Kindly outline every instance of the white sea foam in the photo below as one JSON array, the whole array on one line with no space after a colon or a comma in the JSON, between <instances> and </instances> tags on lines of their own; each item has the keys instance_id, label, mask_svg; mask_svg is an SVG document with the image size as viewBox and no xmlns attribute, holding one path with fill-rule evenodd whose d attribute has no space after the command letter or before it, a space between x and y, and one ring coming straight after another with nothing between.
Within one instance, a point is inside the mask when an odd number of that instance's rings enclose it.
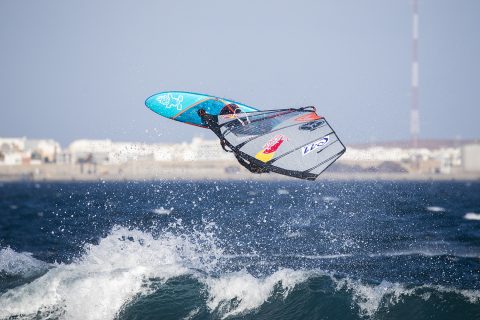
<instances>
[{"instance_id":1,"label":"white sea foam","mask_svg":"<svg viewBox=\"0 0 480 320\"><path fill-rule=\"evenodd\" d=\"M298 231L292 231L290 230L285 233L285 234L287 238L298 238L303 236L302 232Z\"/></svg>"},{"instance_id":2,"label":"white sea foam","mask_svg":"<svg viewBox=\"0 0 480 320\"><path fill-rule=\"evenodd\" d=\"M332 278L336 283L336 290L346 290L351 292L353 296L353 303L357 304L360 310L360 315L371 317L378 311L382 303L393 304L397 303L400 300L401 296L410 295L413 291L406 289L401 285L397 283L391 283L383 280L379 285L367 285L358 280L354 280L347 278L345 278L338 280L333 277Z\"/></svg>"},{"instance_id":3,"label":"white sea foam","mask_svg":"<svg viewBox=\"0 0 480 320\"><path fill-rule=\"evenodd\" d=\"M480 221L480 213L469 212L464 215L464 219L469 220L475 220Z\"/></svg>"},{"instance_id":4,"label":"white sea foam","mask_svg":"<svg viewBox=\"0 0 480 320\"><path fill-rule=\"evenodd\" d=\"M280 195L288 195L291 193L286 189L277 189L277 194Z\"/></svg>"},{"instance_id":5,"label":"white sea foam","mask_svg":"<svg viewBox=\"0 0 480 320\"><path fill-rule=\"evenodd\" d=\"M192 310L191 310L188 315L183 318L182 320L190 320L194 318L200 311L200 308L196 308Z\"/></svg>"},{"instance_id":6,"label":"white sea foam","mask_svg":"<svg viewBox=\"0 0 480 320\"><path fill-rule=\"evenodd\" d=\"M161 207L159 208L153 209L152 212L158 215L168 215L172 212L173 208L168 209L163 207Z\"/></svg>"},{"instance_id":7,"label":"white sea foam","mask_svg":"<svg viewBox=\"0 0 480 320\"><path fill-rule=\"evenodd\" d=\"M11 289L0 295L0 319L22 316L29 318L90 319L114 319L123 306L137 297L151 293L157 286L149 286L151 279L163 281L183 275L191 275L205 285L207 295L207 309L223 318L252 312L262 306L273 295L285 298L296 286L312 277L331 277L335 291L343 290L351 293L353 304L358 306L361 315L372 316L381 308L397 303L405 296L414 295L427 300L431 295L448 293L460 295L472 303L480 303L480 292L473 290L462 290L438 286L422 286L410 288L402 284L384 281L376 285L344 277L338 277L319 271L280 269L272 274L260 277L253 275L246 270L230 273L218 273L218 260L238 257L225 254L214 236L215 224L206 223L202 230L179 234L165 231L159 237L137 230L116 227L96 245L86 245L84 254L77 260L69 264L48 265L25 254L17 253L8 248L0 251L1 268L13 274L27 274L29 269L20 270L18 265L31 265L31 269L46 267L46 273L30 283ZM303 257L309 259L333 259L346 257L349 255L314 255ZM199 313L199 309L194 309L185 319L194 317ZM183 230L179 219L173 226Z\"/></svg>"},{"instance_id":8,"label":"white sea foam","mask_svg":"<svg viewBox=\"0 0 480 320\"><path fill-rule=\"evenodd\" d=\"M243 314L259 307L269 298L277 287L282 289L282 294L284 299L296 285L308 279L309 273L304 271L297 271L289 269L282 269L265 278L256 278L245 270L224 275L219 278L209 278L205 279L205 283L208 289L209 297L207 303L208 308L212 311L216 311L224 318L231 316Z\"/></svg>"},{"instance_id":9,"label":"white sea foam","mask_svg":"<svg viewBox=\"0 0 480 320\"><path fill-rule=\"evenodd\" d=\"M335 276L330 276L336 285L336 290L346 290L352 293L352 303L356 304L359 308L360 316L366 316L371 317L375 315L381 308L390 306L400 302L407 296L416 296L427 301L433 295L452 294L461 296L471 303L480 303L480 291L476 290L457 289L438 285L425 285L413 287L407 287L403 284L384 281L377 285L366 284L359 280L355 280L348 278L337 279Z\"/></svg>"},{"instance_id":10,"label":"white sea foam","mask_svg":"<svg viewBox=\"0 0 480 320\"><path fill-rule=\"evenodd\" d=\"M167 232L156 240L152 235L136 230L130 230L123 228L115 228L108 236L102 239L98 245L87 245L83 256L71 264L57 264L44 275L25 285L9 290L0 296L0 318L7 318L19 315L34 315L40 312L46 317L49 312L66 319L113 319L124 304L137 296L149 293L148 281L152 278L163 280L189 273L189 269L201 268L206 271L214 260L209 256L217 251L206 233L193 233L188 236L176 236Z\"/></svg>"},{"instance_id":11,"label":"white sea foam","mask_svg":"<svg viewBox=\"0 0 480 320\"><path fill-rule=\"evenodd\" d=\"M416 255L428 257L443 256L451 256L465 258L475 258L479 256L478 252L468 251L468 249L437 250L421 249L416 250L405 250L375 253L368 254L369 257L384 257L407 256L412 256Z\"/></svg>"},{"instance_id":12,"label":"white sea foam","mask_svg":"<svg viewBox=\"0 0 480 320\"><path fill-rule=\"evenodd\" d=\"M191 275L206 285L208 292L207 308L223 317L244 313L259 307L270 297L277 287L282 289L282 294L285 298L296 284L307 279L306 272L287 269L280 270L267 277L255 277L246 271L222 274L218 277L209 276L217 264L217 260L225 256L222 249L215 245L215 240L211 231L213 224L207 224L205 230L178 235L167 232L157 238L142 231L116 227L96 245L86 245L84 254L74 262L69 264L55 264L42 276L29 283L7 291L0 296L0 319L20 316L45 318L78 319L114 319L123 306L137 297L151 293L152 287L148 284L153 279L163 281L186 274ZM28 255L15 254L28 260ZM197 310L187 317L196 315Z\"/></svg>"},{"instance_id":13,"label":"white sea foam","mask_svg":"<svg viewBox=\"0 0 480 320\"><path fill-rule=\"evenodd\" d=\"M323 201L328 202L334 202L339 200L339 198L334 196L323 196L322 199Z\"/></svg>"},{"instance_id":14,"label":"white sea foam","mask_svg":"<svg viewBox=\"0 0 480 320\"><path fill-rule=\"evenodd\" d=\"M292 254L290 255L273 255L271 256L279 257L283 257L296 258L314 260L321 260L338 259L343 258L350 257L353 255L351 254L335 254L315 255L308 255L296 254Z\"/></svg>"},{"instance_id":15,"label":"white sea foam","mask_svg":"<svg viewBox=\"0 0 480 320\"><path fill-rule=\"evenodd\" d=\"M36 259L32 257L31 253L19 253L8 247L5 248L0 250L0 272L10 276L30 277L44 273L48 269L49 265L46 263Z\"/></svg>"},{"instance_id":16,"label":"white sea foam","mask_svg":"<svg viewBox=\"0 0 480 320\"><path fill-rule=\"evenodd\" d=\"M427 206L426 209L431 212L438 212L436 213L445 212L446 210L446 209L442 207L438 206Z\"/></svg>"}]
</instances>

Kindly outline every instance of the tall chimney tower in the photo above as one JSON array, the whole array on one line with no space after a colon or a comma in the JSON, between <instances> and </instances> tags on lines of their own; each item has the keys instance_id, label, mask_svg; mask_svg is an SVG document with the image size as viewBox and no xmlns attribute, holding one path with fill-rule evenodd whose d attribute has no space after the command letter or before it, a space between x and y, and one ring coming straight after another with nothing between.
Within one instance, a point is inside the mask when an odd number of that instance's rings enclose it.
<instances>
[{"instance_id":1,"label":"tall chimney tower","mask_svg":"<svg viewBox=\"0 0 480 320\"><path fill-rule=\"evenodd\" d=\"M419 118L418 101L419 72L418 57L418 27L419 23L418 12L418 5L417 0L413 0L412 41L412 59L411 98L410 130L412 146L417 148L418 144L418 139L420 128Z\"/></svg>"}]
</instances>

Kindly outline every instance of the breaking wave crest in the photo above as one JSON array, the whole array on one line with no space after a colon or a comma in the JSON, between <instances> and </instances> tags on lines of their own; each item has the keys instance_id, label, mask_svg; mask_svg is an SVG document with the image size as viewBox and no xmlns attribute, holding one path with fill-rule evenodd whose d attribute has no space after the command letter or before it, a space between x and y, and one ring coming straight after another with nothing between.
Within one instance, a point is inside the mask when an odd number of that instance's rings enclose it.
<instances>
[{"instance_id":1,"label":"breaking wave crest","mask_svg":"<svg viewBox=\"0 0 480 320\"><path fill-rule=\"evenodd\" d=\"M32 257L32 255L28 253L19 253L15 251L9 247L5 247L7 248L0 249L0 275L9 276L15 276L28 278L46 272L49 266L47 263L43 262Z\"/></svg>"},{"instance_id":2,"label":"breaking wave crest","mask_svg":"<svg viewBox=\"0 0 480 320\"><path fill-rule=\"evenodd\" d=\"M480 221L480 214L478 213L473 212L469 212L464 215L464 219L469 220L473 220Z\"/></svg>"},{"instance_id":3,"label":"breaking wave crest","mask_svg":"<svg viewBox=\"0 0 480 320\"><path fill-rule=\"evenodd\" d=\"M222 259L231 259L233 255L226 255L214 233L215 225L206 223L201 230L186 232L165 231L156 236L140 230L116 227L96 245L91 244L84 246L84 253L71 263L57 263L50 265L35 259L26 253L17 253L9 247L0 251L0 268L3 272L23 276L38 275L33 280L5 291L0 296L0 319L12 318L71 319L114 319L132 303L156 292L160 288L151 284L155 282L165 283L170 279L186 276L198 282L205 290L202 303L209 314L219 318L235 317L250 312L261 312L262 307L273 301L281 301L283 309L288 307L289 298L295 293L303 295L312 291L309 287L312 281L320 279L327 282L327 287L321 294L348 296L353 309L361 316L371 317L383 308L400 303L404 298L413 296L425 300L432 295L453 294L463 298L468 303L479 304L480 292L472 290L460 290L437 286L426 286L408 287L401 284L384 281L376 285L318 270L297 270L282 268L262 276L253 274L245 269L226 272L222 270ZM193 305L191 310L185 314L186 318L193 318L201 311ZM171 229L182 230L180 221Z\"/></svg>"},{"instance_id":4,"label":"breaking wave crest","mask_svg":"<svg viewBox=\"0 0 480 320\"><path fill-rule=\"evenodd\" d=\"M223 318L236 315L242 314L248 311L256 309L266 302L269 297L275 292L280 294L285 299L296 285L308 279L308 272L291 270L292 269L282 269L264 278L257 278L244 270L243 271L227 274L217 279L213 278L209 278L205 281L208 288L209 296L207 305L210 310L219 312Z\"/></svg>"},{"instance_id":5,"label":"breaking wave crest","mask_svg":"<svg viewBox=\"0 0 480 320\"><path fill-rule=\"evenodd\" d=\"M297 282L303 280L303 272L290 270L281 270L263 279L255 277L245 270L218 276L212 276L223 253L209 229L213 225L207 225L204 230L180 235L168 231L157 237L139 230L116 227L96 245L85 245L83 256L68 264L60 263L51 265L48 272L28 283L9 290L0 295L0 318L20 317L25 318L98 319L114 319L126 304L133 300L152 293L154 289L149 285L152 280L164 282L169 279L186 275L193 277L208 288L207 307L221 317L239 314L258 307L271 295L276 284L283 283L285 297ZM1 269L10 272L29 274L32 269L44 268L46 264L32 258L27 254L20 254L8 248L1 251L2 257L14 255L15 259L2 259ZM230 304L234 300L239 303Z\"/></svg>"},{"instance_id":6,"label":"breaking wave crest","mask_svg":"<svg viewBox=\"0 0 480 320\"><path fill-rule=\"evenodd\" d=\"M208 268L210 262L207 257L202 256L202 251L196 241L184 236L175 236L171 233L167 233L156 239L150 234L137 230L130 230L116 226L98 245L86 245L84 254L71 264L56 264L44 275L25 285L9 290L0 296L0 318L7 318L20 315L33 316L39 313L45 317L59 317L67 319L113 319L123 305L138 295L150 294L148 283L150 278L158 278L164 281L187 273L192 266L199 263Z\"/></svg>"},{"instance_id":7,"label":"breaking wave crest","mask_svg":"<svg viewBox=\"0 0 480 320\"><path fill-rule=\"evenodd\" d=\"M387 281L383 281L376 285L366 284L361 281L348 278L338 279L332 278L336 286L336 290L340 291L344 290L352 295L352 302L354 306L358 307L360 316L366 316L370 317L375 315L381 308L388 309L388 307L402 302L406 297L418 298L425 301L430 299L434 295L442 297L446 294L450 294L462 298L469 303L475 304L480 302L480 291L472 290L461 290L435 285L426 285L411 287L406 286L399 283L392 283Z\"/></svg>"}]
</instances>

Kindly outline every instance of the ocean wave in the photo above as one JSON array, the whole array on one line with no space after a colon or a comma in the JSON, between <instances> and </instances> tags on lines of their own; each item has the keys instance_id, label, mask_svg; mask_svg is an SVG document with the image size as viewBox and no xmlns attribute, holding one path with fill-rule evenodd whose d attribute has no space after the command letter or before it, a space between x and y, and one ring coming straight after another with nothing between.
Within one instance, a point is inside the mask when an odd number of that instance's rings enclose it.
<instances>
[{"instance_id":1,"label":"ocean wave","mask_svg":"<svg viewBox=\"0 0 480 320\"><path fill-rule=\"evenodd\" d=\"M238 272L226 274L219 278L208 278L204 280L208 290L209 297L207 303L208 308L212 311L218 312L222 318L243 314L249 311L257 309L271 297L274 291L279 292L285 298L297 284L305 281L308 277L309 273L304 271L297 271L290 269L281 269L264 278L256 278L245 270Z\"/></svg>"},{"instance_id":2,"label":"ocean wave","mask_svg":"<svg viewBox=\"0 0 480 320\"><path fill-rule=\"evenodd\" d=\"M322 199L324 202L335 202L339 200L339 198L334 196L323 196Z\"/></svg>"},{"instance_id":3,"label":"ocean wave","mask_svg":"<svg viewBox=\"0 0 480 320\"><path fill-rule=\"evenodd\" d=\"M469 212L464 215L464 219L469 220L475 220L480 221L480 213Z\"/></svg>"},{"instance_id":4,"label":"ocean wave","mask_svg":"<svg viewBox=\"0 0 480 320\"><path fill-rule=\"evenodd\" d=\"M445 212L446 210L445 208L438 206L427 206L426 209L431 212L437 212L435 213Z\"/></svg>"},{"instance_id":5,"label":"ocean wave","mask_svg":"<svg viewBox=\"0 0 480 320\"><path fill-rule=\"evenodd\" d=\"M480 305L480 291L454 288L438 285L423 285L415 286L395 282L383 281L379 283L373 283L320 270L303 270L281 269L268 276L257 278L244 270L239 272L223 275L217 279L209 278L205 279L209 297L207 301L207 305L210 312L216 312L220 318L229 318L255 312L257 318L271 318L265 305L281 302L275 305L284 312L290 314L299 306L291 304L309 299L309 295L317 295L312 299L315 301L332 299L338 302L343 299L356 312L359 318L374 318L381 313L390 313L396 305L408 303L414 300L416 305L422 304L432 306L430 300L440 301L443 306L452 298L462 300L465 306L471 304ZM318 281L325 283L320 291L315 291L310 288L318 287ZM289 301L290 295L297 294L297 299L293 298Z\"/></svg>"},{"instance_id":6,"label":"ocean wave","mask_svg":"<svg viewBox=\"0 0 480 320\"><path fill-rule=\"evenodd\" d=\"M320 270L297 270L280 267L266 274L255 274L245 268L239 271L223 271L221 260L238 257L225 253L214 234L215 224L207 223L193 231L185 231L179 219L157 236L135 229L116 227L96 244L86 245L81 256L70 264L60 263L49 265L37 260L26 254L19 254L8 248L0 250L0 257L8 257L9 264L0 261L2 269L15 274L28 274L30 269L37 270L48 267L46 273L30 282L11 289L0 295L0 319L20 317L30 319L34 318L87 319L113 319L118 317L124 309L162 289L157 284L185 276L198 282L204 290L205 295L197 295L206 310L213 318L230 318L254 312L261 313L265 306L279 300L279 308L286 308L294 292L302 300L309 295L347 299L359 317L373 317L381 310L397 304L409 297L426 301L432 296L453 295L460 297L467 303L479 304L480 300L480 291L459 289L433 285L411 286L404 284L385 281L376 283ZM191 319L202 313L204 309L195 305L177 318ZM308 259L332 259L348 257L350 255L304 255ZM318 291L310 289L311 283L320 279L328 284ZM23 264L32 266L24 270L17 269ZM252 256L247 254L239 256Z\"/></svg>"},{"instance_id":7,"label":"ocean wave","mask_svg":"<svg viewBox=\"0 0 480 320\"><path fill-rule=\"evenodd\" d=\"M85 246L85 252L81 257L69 264L55 264L42 276L28 283L9 290L0 296L0 320L13 317L32 318L89 319L114 319L132 301L153 293L158 287L150 283L160 281L164 283L170 279L186 275L195 278L206 287L208 294L205 303L208 309L222 318L233 316L249 312L261 306L279 287L282 291L282 296L286 297L296 284L307 279L306 272L287 269L281 269L266 277L256 277L245 270L217 275L213 275L219 259L233 257L227 254L217 245L209 228L213 226L208 223L204 230L181 234L165 232L157 238L139 230L116 227L96 245L90 244ZM27 256L4 249L1 254L19 257L8 270L13 270L23 264L21 259L34 259ZM193 318L197 311L192 311L185 318ZM37 260L31 261L38 261L35 268L44 263ZM180 223L176 222L174 227L179 227Z\"/></svg>"},{"instance_id":8,"label":"ocean wave","mask_svg":"<svg viewBox=\"0 0 480 320\"><path fill-rule=\"evenodd\" d=\"M397 283L391 283L387 281L383 281L377 285L369 285L365 284L360 281L347 278L336 280L333 276L332 278L336 284L336 291L346 290L352 293L352 303L354 303L360 308L360 315L373 316L379 309L382 302L391 305L397 303L400 299L401 296L409 295L414 291L405 289L403 286Z\"/></svg>"},{"instance_id":9,"label":"ocean wave","mask_svg":"<svg viewBox=\"0 0 480 320\"><path fill-rule=\"evenodd\" d=\"M286 232L285 235L288 238L299 238L303 236L303 233L299 231L292 231L290 230Z\"/></svg>"},{"instance_id":10,"label":"ocean wave","mask_svg":"<svg viewBox=\"0 0 480 320\"><path fill-rule=\"evenodd\" d=\"M5 247L7 248L0 249L0 275L23 277L28 278L46 272L50 265L34 258L33 258L31 254L26 252L19 253L15 251L9 247Z\"/></svg>"},{"instance_id":11,"label":"ocean wave","mask_svg":"<svg viewBox=\"0 0 480 320\"><path fill-rule=\"evenodd\" d=\"M444 286L436 285L407 286L403 284L384 281L376 285L371 284L367 284L361 281L348 278L338 279L332 275L332 279L336 285L336 291L346 290L352 294L352 303L356 304L359 308L360 316L372 317L382 308L387 308L403 301L404 298L411 297L415 297L425 301L430 299L434 295L442 297L445 294L452 294L464 298L468 303L476 304L480 302L480 290L472 290L449 288Z\"/></svg>"},{"instance_id":12,"label":"ocean wave","mask_svg":"<svg viewBox=\"0 0 480 320\"><path fill-rule=\"evenodd\" d=\"M454 249L450 250L440 251L424 249L415 250L395 251L375 253L368 254L368 256L373 258L378 257L385 257L408 256L415 256L434 257L447 256L461 258L478 258L480 255L478 252L463 252L455 251Z\"/></svg>"},{"instance_id":13,"label":"ocean wave","mask_svg":"<svg viewBox=\"0 0 480 320\"><path fill-rule=\"evenodd\" d=\"M159 279L163 281L189 273L197 268L207 271L214 261L215 252L220 252L209 239L208 233L195 232L191 234L178 236L168 232L155 239L151 234L137 230L115 227L108 236L100 240L99 245L86 245L84 254L71 264L55 264L47 273L31 282L7 291L0 296L0 319L20 316L48 318L53 314L57 317L68 319L113 319L124 305L136 297L152 293L148 283L149 279Z\"/></svg>"},{"instance_id":14,"label":"ocean wave","mask_svg":"<svg viewBox=\"0 0 480 320\"><path fill-rule=\"evenodd\" d=\"M161 207L159 208L154 209L153 208L152 213L159 215L170 215L171 211L172 213L173 208L168 209L163 207Z\"/></svg>"},{"instance_id":15,"label":"ocean wave","mask_svg":"<svg viewBox=\"0 0 480 320\"><path fill-rule=\"evenodd\" d=\"M333 254L315 255L295 254L285 254L283 255L273 255L271 256L280 257L297 258L301 259L316 260L324 260L344 258L351 257L354 255L350 254Z\"/></svg>"}]
</instances>

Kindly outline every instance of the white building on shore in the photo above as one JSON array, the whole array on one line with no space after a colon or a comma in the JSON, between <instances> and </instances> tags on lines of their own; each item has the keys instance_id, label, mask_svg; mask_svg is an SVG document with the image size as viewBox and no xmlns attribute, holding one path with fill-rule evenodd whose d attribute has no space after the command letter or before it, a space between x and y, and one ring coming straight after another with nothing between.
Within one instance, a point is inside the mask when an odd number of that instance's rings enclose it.
<instances>
[{"instance_id":1,"label":"white building on shore","mask_svg":"<svg viewBox=\"0 0 480 320\"><path fill-rule=\"evenodd\" d=\"M61 148L58 142L50 139L27 139L25 136L20 138L0 138L0 165L19 165L38 164L46 162L55 162L57 153L61 152Z\"/></svg>"},{"instance_id":2,"label":"white building on shore","mask_svg":"<svg viewBox=\"0 0 480 320\"><path fill-rule=\"evenodd\" d=\"M480 143L474 143L476 144L472 144L464 145L462 148L463 168L465 171L470 172L480 172Z\"/></svg>"},{"instance_id":3,"label":"white building on shore","mask_svg":"<svg viewBox=\"0 0 480 320\"><path fill-rule=\"evenodd\" d=\"M446 174L451 173L453 167L460 167L462 163L462 156L460 148L446 147L434 149L422 148L409 148L385 147L373 146L375 147L359 148L347 147L347 151L340 159L340 161L352 163L364 163L393 162L402 163L408 165L414 169L421 171L430 171L430 173L444 173Z\"/></svg>"},{"instance_id":4,"label":"white building on shore","mask_svg":"<svg viewBox=\"0 0 480 320\"><path fill-rule=\"evenodd\" d=\"M162 161L207 161L230 160L234 159L232 155L223 151L217 140L204 140L201 138L194 138L190 143L164 144L153 144L126 142L113 142L110 140L77 140L71 143L67 149L71 157L72 163L84 162L88 162L100 164L119 164L131 161L145 160Z\"/></svg>"}]
</instances>

